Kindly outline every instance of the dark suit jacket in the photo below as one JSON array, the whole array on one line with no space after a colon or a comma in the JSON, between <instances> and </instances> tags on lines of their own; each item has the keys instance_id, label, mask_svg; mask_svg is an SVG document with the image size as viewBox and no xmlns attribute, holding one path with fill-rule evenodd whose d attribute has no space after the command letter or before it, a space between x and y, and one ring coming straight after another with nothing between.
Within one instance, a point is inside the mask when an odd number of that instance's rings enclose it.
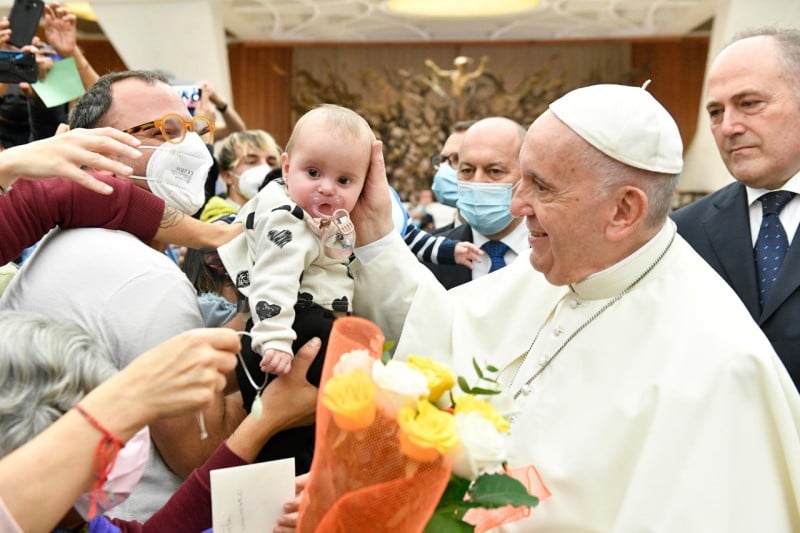
<instances>
[{"instance_id":1,"label":"dark suit jacket","mask_svg":"<svg viewBox=\"0 0 800 533\"><path fill-rule=\"evenodd\" d=\"M800 234L795 235L775 284L764 305L763 311L759 308L757 282L745 186L736 182L677 211L671 215L677 224L678 231L700 255L704 258L735 291L768 338L789 372L796 386L800 389L800 289Z\"/></svg>"},{"instance_id":2,"label":"dark suit jacket","mask_svg":"<svg viewBox=\"0 0 800 533\"><path fill-rule=\"evenodd\" d=\"M468 268L462 265L444 265L429 263L424 263L433 273L439 281L445 288L449 289L468 282L472 280L472 271ZM453 229L439 234L445 237L459 241L465 241L472 242L473 236L471 227L467 224L463 224Z\"/></svg>"}]
</instances>

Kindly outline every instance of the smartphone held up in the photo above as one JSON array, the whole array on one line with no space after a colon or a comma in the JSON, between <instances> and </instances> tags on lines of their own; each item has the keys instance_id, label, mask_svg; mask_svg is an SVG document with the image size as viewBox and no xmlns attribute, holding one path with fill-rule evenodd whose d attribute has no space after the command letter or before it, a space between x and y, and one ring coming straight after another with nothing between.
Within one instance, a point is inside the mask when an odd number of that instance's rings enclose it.
<instances>
[{"instance_id":1,"label":"smartphone held up","mask_svg":"<svg viewBox=\"0 0 800 533\"><path fill-rule=\"evenodd\" d=\"M31 44L42 16L45 4L43 0L15 0L9 14L9 27L11 30L11 35L9 43L19 48Z\"/></svg>"}]
</instances>

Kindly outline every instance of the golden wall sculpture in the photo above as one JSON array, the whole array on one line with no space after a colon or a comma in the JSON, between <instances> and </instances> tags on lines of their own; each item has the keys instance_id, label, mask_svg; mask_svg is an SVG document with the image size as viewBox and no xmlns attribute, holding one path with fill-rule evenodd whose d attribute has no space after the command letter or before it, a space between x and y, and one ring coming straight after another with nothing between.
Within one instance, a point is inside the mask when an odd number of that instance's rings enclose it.
<instances>
[{"instance_id":1,"label":"golden wall sculpture","mask_svg":"<svg viewBox=\"0 0 800 533\"><path fill-rule=\"evenodd\" d=\"M355 73L329 71L322 80L303 70L298 71L293 79L292 109L297 117L321 102L335 103L353 109L365 117L385 146L384 151L390 183L397 189L402 198L407 198L413 191L429 187L433 173L429 158L441 147L453 124L459 120L474 119L490 116L506 116L527 125L546 109L547 104L563 93L563 80L553 68L554 60L542 65L537 72L510 88L488 68L489 58L485 56L474 70L465 69L474 62L471 58L460 56L453 60L454 70L443 70L430 59L418 72L402 69L364 68ZM358 93L353 88L353 78L357 79Z\"/></svg>"}]
</instances>

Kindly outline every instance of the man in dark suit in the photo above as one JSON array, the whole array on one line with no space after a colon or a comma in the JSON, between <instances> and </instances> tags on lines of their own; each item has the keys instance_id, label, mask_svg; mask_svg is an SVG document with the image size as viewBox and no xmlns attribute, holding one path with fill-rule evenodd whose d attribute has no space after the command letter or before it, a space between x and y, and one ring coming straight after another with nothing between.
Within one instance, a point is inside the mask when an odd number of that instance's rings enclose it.
<instances>
[{"instance_id":1,"label":"man in dark suit","mask_svg":"<svg viewBox=\"0 0 800 533\"><path fill-rule=\"evenodd\" d=\"M769 339L792 377L796 387L800 382L800 244L796 232L800 218L800 134L800 30L756 30L739 36L722 51L711 66L707 87L707 108L714 137L725 165L738 181L672 214L680 233L735 291Z\"/></svg>"},{"instance_id":2,"label":"man in dark suit","mask_svg":"<svg viewBox=\"0 0 800 533\"><path fill-rule=\"evenodd\" d=\"M476 122L465 132L458 154L458 195L457 208L465 223L441 234L451 239L470 242L483 249L484 255L480 261L474 262L471 270L463 265L447 265L427 264L439 281L448 289L475 279L500 268L511 262L521 255L526 257L529 252L528 232L521 218L514 218L509 210L513 189L520 180L519 154L526 131L519 123L503 117L490 117Z\"/></svg>"}]
</instances>

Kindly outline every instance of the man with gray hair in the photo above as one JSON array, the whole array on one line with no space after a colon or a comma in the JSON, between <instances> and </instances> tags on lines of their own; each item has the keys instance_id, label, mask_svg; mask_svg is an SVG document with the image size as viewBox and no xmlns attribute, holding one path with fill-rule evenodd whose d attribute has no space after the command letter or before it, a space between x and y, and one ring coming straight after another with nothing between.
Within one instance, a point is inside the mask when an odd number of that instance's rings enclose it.
<instances>
[{"instance_id":1,"label":"man with gray hair","mask_svg":"<svg viewBox=\"0 0 800 533\"><path fill-rule=\"evenodd\" d=\"M478 380L472 362L497 368L497 382L512 404L511 468L534 464L552 495L533 510L531 518L504 527L502 531L578 531L787 532L800 530L800 399L782 363L735 294L677 233L667 216L682 161L682 145L677 126L665 109L643 88L599 84L572 91L556 101L529 127L520 155L522 182L511 204L511 213L525 218L531 247L530 264L521 260L500 271L447 292L419 267L391 231L380 154L376 148L361 204L352 214L358 230L355 313L376 320L389 340L400 338L394 355L425 354L444 361L473 384Z\"/></svg>"},{"instance_id":2,"label":"man with gray hair","mask_svg":"<svg viewBox=\"0 0 800 533\"><path fill-rule=\"evenodd\" d=\"M722 158L736 182L676 212L673 216L679 232L734 290L770 341L792 377L796 387L800 387L800 244L795 239L800 217L800 72L800 30L757 29L740 34L717 56L709 71L706 100L712 132Z\"/></svg>"}]
</instances>

